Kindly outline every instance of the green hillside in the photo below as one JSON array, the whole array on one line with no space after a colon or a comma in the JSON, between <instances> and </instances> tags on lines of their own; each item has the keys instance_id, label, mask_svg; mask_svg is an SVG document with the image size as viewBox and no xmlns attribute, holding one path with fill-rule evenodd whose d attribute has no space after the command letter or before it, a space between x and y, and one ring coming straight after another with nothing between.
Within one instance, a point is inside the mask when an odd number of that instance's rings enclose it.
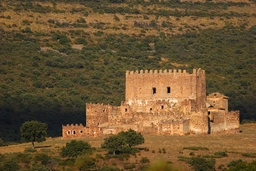
<instances>
[{"instance_id":1,"label":"green hillside","mask_svg":"<svg viewBox=\"0 0 256 171\"><path fill-rule=\"evenodd\" d=\"M61 124L74 123L85 123L85 103L100 103L118 105L124 99L126 70L155 69L186 69L190 71L194 68L201 68L206 70L207 86L207 93L218 91L228 96L230 109L241 111L241 119L256 119L256 91L256 2L237 2L215 3L208 1L204 3L198 2L194 3L188 2L171 1L159 2L155 1L145 2L143 0L118 3L105 1L46 1L6 1L0 2L0 128L0 138L6 141L19 141L19 128L23 122L32 119L45 122L49 125L48 136L61 136Z\"/></svg>"}]
</instances>

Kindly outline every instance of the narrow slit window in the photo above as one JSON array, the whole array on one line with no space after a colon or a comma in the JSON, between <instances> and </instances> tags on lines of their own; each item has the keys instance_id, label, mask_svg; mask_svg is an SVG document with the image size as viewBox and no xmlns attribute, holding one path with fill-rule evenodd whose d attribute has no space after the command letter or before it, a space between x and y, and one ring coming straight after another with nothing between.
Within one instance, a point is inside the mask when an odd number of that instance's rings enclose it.
<instances>
[{"instance_id":1,"label":"narrow slit window","mask_svg":"<svg viewBox=\"0 0 256 171\"><path fill-rule=\"evenodd\" d=\"M126 113L128 111L126 107L125 110Z\"/></svg>"},{"instance_id":2,"label":"narrow slit window","mask_svg":"<svg viewBox=\"0 0 256 171\"><path fill-rule=\"evenodd\" d=\"M73 134L76 134L76 131L73 131Z\"/></svg>"},{"instance_id":3,"label":"narrow slit window","mask_svg":"<svg viewBox=\"0 0 256 171\"><path fill-rule=\"evenodd\" d=\"M171 88L169 87L167 87L167 93L171 93Z\"/></svg>"},{"instance_id":4,"label":"narrow slit window","mask_svg":"<svg viewBox=\"0 0 256 171\"><path fill-rule=\"evenodd\" d=\"M156 88L154 86L152 89L153 94L156 94Z\"/></svg>"}]
</instances>

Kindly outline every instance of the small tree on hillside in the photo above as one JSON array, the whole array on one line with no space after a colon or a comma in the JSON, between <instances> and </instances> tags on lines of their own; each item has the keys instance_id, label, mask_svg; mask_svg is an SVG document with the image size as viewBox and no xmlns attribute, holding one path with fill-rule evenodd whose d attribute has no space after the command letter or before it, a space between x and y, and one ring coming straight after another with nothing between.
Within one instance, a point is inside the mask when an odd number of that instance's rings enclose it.
<instances>
[{"instance_id":1,"label":"small tree on hillside","mask_svg":"<svg viewBox=\"0 0 256 171\"><path fill-rule=\"evenodd\" d=\"M145 143L144 142L144 138L142 134L141 133L137 133L137 132L131 129L127 130L129 131L118 133L121 135L125 137L126 141L126 142L130 148L133 146L137 145Z\"/></svg>"},{"instance_id":2,"label":"small tree on hillside","mask_svg":"<svg viewBox=\"0 0 256 171\"><path fill-rule=\"evenodd\" d=\"M21 137L21 141L24 142L32 142L32 145L34 149L34 142L42 142L46 140L47 130L48 127L46 123L43 123L38 121L32 120L34 121L30 121L24 122L20 128Z\"/></svg>"},{"instance_id":3,"label":"small tree on hillside","mask_svg":"<svg viewBox=\"0 0 256 171\"><path fill-rule=\"evenodd\" d=\"M119 134L118 135L114 135L104 139L104 143L102 144L102 148L105 148L109 150L109 152L113 153L114 156L116 153L116 151L122 151L122 150L126 145L126 141L125 137L124 137Z\"/></svg>"},{"instance_id":4,"label":"small tree on hillside","mask_svg":"<svg viewBox=\"0 0 256 171\"><path fill-rule=\"evenodd\" d=\"M107 149L115 155L117 151L123 152L125 153L131 150L131 147L136 145L143 144L144 142L144 138L141 133L137 133L137 132L131 129L129 129L129 130L125 132L121 132L116 135L114 135L104 139L104 143L102 144L102 148L106 148Z\"/></svg>"},{"instance_id":5,"label":"small tree on hillside","mask_svg":"<svg viewBox=\"0 0 256 171\"><path fill-rule=\"evenodd\" d=\"M65 147L62 147L61 152L61 156L64 157L77 157L78 155L85 154L90 154L92 153L92 149L91 145L87 142L81 141L72 140L72 141L68 143L67 142Z\"/></svg>"}]
</instances>

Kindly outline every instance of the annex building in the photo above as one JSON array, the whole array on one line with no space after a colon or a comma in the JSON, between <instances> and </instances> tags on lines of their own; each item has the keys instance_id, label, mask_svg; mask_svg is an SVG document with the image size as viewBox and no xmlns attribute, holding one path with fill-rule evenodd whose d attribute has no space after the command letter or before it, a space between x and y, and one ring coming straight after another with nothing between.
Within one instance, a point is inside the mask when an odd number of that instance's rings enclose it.
<instances>
[{"instance_id":1,"label":"annex building","mask_svg":"<svg viewBox=\"0 0 256 171\"><path fill-rule=\"evenodd\" d=\"M228 97L218 92L213 93L206 96L206 82L205 71L201 69L193 69L192 73L189 73L185 70L156 70L126 71L126 80L125 101L121 102L120 106L116 106L100 104L86 104L86 127L82 124L74 124L62 125L62 137L65 138L91 137L109 134L113 134L130 129L146 134L159 134L176 135L199 134L214 134L222 132L235 132L239 130L239 111L228 111Z\"/></svg>"}]
</instances>

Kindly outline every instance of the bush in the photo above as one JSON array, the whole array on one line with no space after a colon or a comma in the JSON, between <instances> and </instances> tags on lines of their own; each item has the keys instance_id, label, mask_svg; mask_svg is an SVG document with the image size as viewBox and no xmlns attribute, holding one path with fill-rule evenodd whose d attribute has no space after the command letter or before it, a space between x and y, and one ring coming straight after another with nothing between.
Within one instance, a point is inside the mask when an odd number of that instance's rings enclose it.
<instances>
[{"instance_id":1,"label":"bush","mask_svg":"<svg viewBox=\"0 0 256 171\"><path fill-rule=\"evenodd\" d=\"M142 157L140 161L142 163L150 163L150 160L146 157Z\"/></svg>"},{"instance_id":2,"label":"bush","mask_svg":"<svg viewBox=\"0 0 256 171\"><path fill-rule=\"evenodd\" d=\"M51 170L47 167L43 165L37 164L35 165L33 165L31 169L28 171L48 171Z\"/></svg>"},{"instance_id":3,"label":"bush","mask_svg":"<svg viewBox=\"0 0 256 171\"><path fill-rule=\"evenodd\" d=\"M215 152L214 155L216 157L220 157L218 158L223 157L227 157L228 156L226 152L218 151L219 152Z\"/></svg>"},{"instance_id":4,"label":"bush","mask_svg":"<svg viewBox=\"0 0 256 171\"><path fill-rule=\"evenodd\" d=\"M164 148L162 148L162 152L165 154L166 153L166 149Z\"/></svg>"},{"instance_id":5,"label":"bush","mask_svg":"<svg viewBox=\"0 0 256 171\"><path fill-rule=\"evenodd\" d=\"M238 160L233 160L228 164L228 168L229 167L235 166L239 163L243 161L240 159Z\"/></svg>"},{"instance_id":6,"label":"bush","mask_svg":"<svg viewBox=\"0 0 256 171\"><path fill-rule=\"evenodd\" d=\"M2 168L3 171L16 171L20 169L20 167L18 163L14 160L8 160L4 162Z\"/></svg>"},{"instance_id":7,"label":"bush","mask_svg":"<svg viewBox=\"0 0 256 171\"><path fill-rule=\"evenodd\" d=\"M188 147L183 147L184 150L210 150L206 147L200 147L194 146L190 146Z\"/></svg>"},{"instance_id":8,"label":"bush","mask_svg":"<svg viewBox=\"0 0 256 171\"><path fill-rule=\"evenodd\" d=\"M20 153L20 152L16 154L16 158L18 162L29 164L31 160L32 157L31 154L27 153Z\"/></svg>"},{"instance_id":9,"label":"bush","mask_svg":"<svg viewBox=\"0 0 256 171\"><path fill-rule=\"evenodd\" d=\"M40 162L42 165L46 165L50 162L51 158L51 157L46 154L42 153L39 153L38 155L37 153L34 159L36 162Z\"/></svg>"},{"instance_id":10,"label":"bush","mask_svg":"<svg viewBox=\"0 0 256 171\"><path fill-rule=\"evenodd\" d=\"M126 170L135 168L135 164L133 163L128 163L124 164L124 169L126 169Z\"/></svg>"},{"instance_id":11,"label":"bush","mask_svg":"<svg viewBox=\"0 0 256 171\"><path fill-rule=\"evenodd\" d=\"M91 154L93 149L92 149L90 144L86 142L81 141L71 140L71 142L67 143L66 142L66 146L61 148L61 156L64 157L77 157L78 155L85 154Z\"/></svg>"},{"instance_id":12,"label":"bush","mask_svg":"<svg viewBox=\"0 0 256 171\"><path fill-rule=\"evenodd\" d=\"M91 156L86 155L85 156L81 156L77 158L75 164L79 169L81 171L83 171L94 170L96 166L95 161L95 159L90 157Z\"/></svg>"},{"instance_id":13,"label":"bush","mask_svg":"<svg viewBox=\"0 0 256 171\"><path fill-rule=\"evenodd\" d=\"M242 156L254 158L256 158L256 153L242 153Z\"/></svg>"},{"instance_id":14,"label":"bush","mask_svg":"<svg viewBox=\"0 0 256 171\"><path fill-rule=\"evenodd\" d=\"M207 159L200 157L193 157L189 159L188 162L193 168L196 171L215 171L215 161L216 163L215 159Z\"/></svg>"},{"instance_id":15,"label":"bush","mask_svg":"<svg viewBox=\"0 0 256 171\"><path fill-rule=\"evenodd\" d=\"M157 151L160 153L162 153L162 150L160 149Z\"/></svg>"},{"instance_id":16,"label":"bush","mask_svg":"<svg viewBox=\"0 0 256 171\"><path fill-rule=\"evenodd\" d=\"M195 153L194 152L190 152L189 155L191 156L195 156Z\"/></svg>"}]
</instances>

